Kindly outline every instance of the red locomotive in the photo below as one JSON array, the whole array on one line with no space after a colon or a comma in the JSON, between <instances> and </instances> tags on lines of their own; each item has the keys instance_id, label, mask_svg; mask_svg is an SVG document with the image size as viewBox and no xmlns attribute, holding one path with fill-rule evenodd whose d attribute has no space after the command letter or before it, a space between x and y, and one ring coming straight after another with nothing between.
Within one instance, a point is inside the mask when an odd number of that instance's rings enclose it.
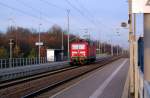
<instances>
[{"instance_id":1,"label":"red locomotive","mask_svg":"<svg viewBox=\"0 0 150 98\"><path fill-rule=\"evenodd\" d=\"M94 62L96 59L96 47L95 43L90 41L84 40L77 40L79 41L72 42L70 46L70 61L71 59L70 64L72 65L81 64L85 64L90 62Z\"/></svg>"}]
</instances>

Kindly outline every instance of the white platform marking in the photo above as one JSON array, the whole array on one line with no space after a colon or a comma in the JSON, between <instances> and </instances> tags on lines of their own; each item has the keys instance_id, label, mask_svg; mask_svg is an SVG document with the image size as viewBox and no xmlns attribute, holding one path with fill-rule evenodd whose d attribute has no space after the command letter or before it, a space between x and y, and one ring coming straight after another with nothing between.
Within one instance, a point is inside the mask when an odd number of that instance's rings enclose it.
<instances>
[{"instance_id":1,"label":"white platform marking","mask_svg":"<svg viewBox=\"0 0 150 98\"><path fill-rule=\"evenodd\" d=\"M101 71L104 70L105 67L100 67L102 68L98 68L102 70L99 70L88 76L82 79L76 83L66 88L59 92L55 94L48 98L54 98L59 95L72 88L81 83L81 82L86 80L94 76Z\"/></svg>"},{"instance_id":2,"label":"white platform marking","mask_svg":"<svg viewBox=\"0 0 150 98\"><path fill-rule=\"evenodd\" d=\"M88 98L98 98L98 97L102 95L100 94L102 94L104 90L111 81L119 71L124 65L127 61L127 59L125 60L124 61L111 75L102 83L103 84L99 86L97 90L96 88L96 91Z\"/></svg>"}]
</instances>

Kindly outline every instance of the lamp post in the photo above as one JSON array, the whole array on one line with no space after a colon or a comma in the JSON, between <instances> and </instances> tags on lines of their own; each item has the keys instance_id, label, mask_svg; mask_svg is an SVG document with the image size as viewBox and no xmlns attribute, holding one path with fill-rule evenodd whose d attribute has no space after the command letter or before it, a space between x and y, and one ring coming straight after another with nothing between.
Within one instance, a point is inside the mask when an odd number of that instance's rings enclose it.
<instances>
[{"instance_id":1,"label":"lamp post","mask_svg":"<svg viewBox=\"0 0 150 98\"><path fill-rule=\"evenodd\" d=\"M64 37L64 32L62 32L62 45L61 49L62 51L61 58L63 62L64 50L64 40L63 42L64 38L63 35Z\"/></svg>"},{"instance_id":2,"label":"lamp post","mask_svg":"<svg viewBox=\"0 0 150 98\"><path fill-rule=\"evenodd\" d=\"M9 42L10 48L10 52L9 63L9 67L12 67L12 49L13 41L12 43L13 39L10 39Z\"/></svg>"},{"instance_id":3,"label":"lamp post","mask_svg":"<svg viewBox=\"0 0 150 98\"><path fill-rule=\"evenodd\" d=\"M99 39L99 56L101 53L101 44Z\"/></svg>"},{"instance_id":4,"label":"lamp post","mask_svg":"<svg viewBox=\"0 0 150 98\"><path fill-rule=\"evenodd\" d=\"M39 35L38 39L39 43L38 48L39 52L38 50L39 54L38 52L39 63L40 65L40 60L41 56L40 53L41 43L40 45L41 41L41 37L40 32L41 26L42 24L40 22L39 27Z\"/></svg>"},{"instance_id":5,"label":"lamp post","mask_svg":"<svg viewBox=\"0 0 150 98\"><path fill-rule=\"evenodd\" d=\"M68 61L69 59L70 51L69 53L70 49L69 51L70 47L70 43L69 45L70 41L70 33L69 35L70 29L70 11L71 10L67 9L67 26L68 38Z\"/></svg>"},{"instance_id":6,"label":"lamp post","mask_svg":"<svg viewBox=\"0 0 150 98\"><path fill-rule=\"evenodd\" d=\"M117 46L117 57L120 53L119 52L119 44ZM120 35L118 31L117 31L118 43L119 41L119 39Z\"/></svg>"}]
</instances>

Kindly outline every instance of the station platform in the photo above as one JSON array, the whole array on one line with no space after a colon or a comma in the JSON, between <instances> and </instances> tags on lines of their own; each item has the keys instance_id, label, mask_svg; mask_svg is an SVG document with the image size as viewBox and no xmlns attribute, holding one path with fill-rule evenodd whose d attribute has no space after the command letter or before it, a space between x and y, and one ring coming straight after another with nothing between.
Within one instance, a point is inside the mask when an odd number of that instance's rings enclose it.
<instances>
[{"instance_id":1,"label":"station platform","mask_svg":"<svg viewBox=\"0 0 150 98\"><path fill-rule=\"evenodd\" d=\"M120 59L104 66L96 70L91 74L81 79L77 82L72 85L69 86L53 95L48 98L122 98L124 90L127 77L129 70L129 59L125 58L121 58L123 59Z\"/></svg>"}]
</instances>

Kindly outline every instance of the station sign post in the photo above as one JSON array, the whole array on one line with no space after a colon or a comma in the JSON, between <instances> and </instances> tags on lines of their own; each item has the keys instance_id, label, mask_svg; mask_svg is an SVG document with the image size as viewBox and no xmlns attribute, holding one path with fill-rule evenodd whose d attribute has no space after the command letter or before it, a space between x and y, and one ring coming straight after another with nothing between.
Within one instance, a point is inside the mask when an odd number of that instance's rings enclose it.
<instances>
[{"instance_id":1,"label":"station sign post","mask_svg":"<svg viewBox=\"0 0 150 98\"><path fill-rule=\"evenodd\" d=\"M39 61L39 65L41 61L41 55L40 57L41 52L40 54L40 49L43 44L43 42L39 42L41 41L37 42L36 41L35 45L40 47L39 48L38 54L39 56L38 55Z\"/></svg>"},{"instance_id":2,"label":"station sign post","mask_svg":"<svg viewBox=\"0 0 150 98\"><path fill-rule=\"evenodd\" d=\"M38 46L42 46L43 44L43 42L36 42L35 45Z\"/></svg>"}]
</instances>

